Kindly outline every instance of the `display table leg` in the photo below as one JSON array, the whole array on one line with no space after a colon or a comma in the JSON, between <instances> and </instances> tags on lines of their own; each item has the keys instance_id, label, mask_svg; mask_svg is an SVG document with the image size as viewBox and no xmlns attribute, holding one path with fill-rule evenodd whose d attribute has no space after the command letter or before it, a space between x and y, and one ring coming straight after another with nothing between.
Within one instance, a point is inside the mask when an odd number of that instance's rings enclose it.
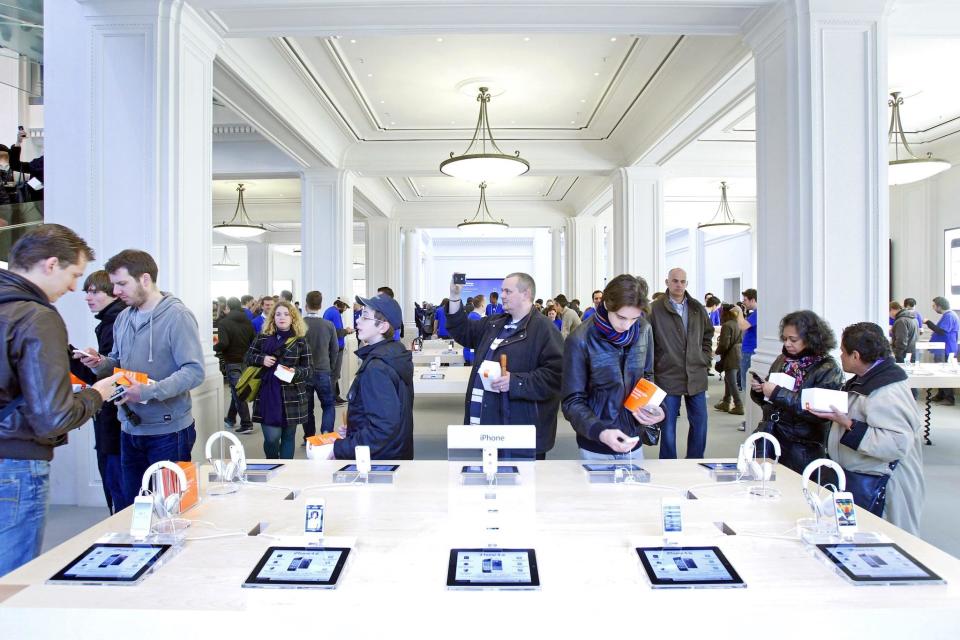
<instances>
[{"instance_id":1,"label":"display table leg","mask_svg":"<svg viewBox=\"0 0 960 640\"><path fill-rule=\"evenodd\" d=\"M931 404L932 394L932 389L928 387L925 391L924 433L924 440L926 445L932 445L932 442L929 437L930 429Z\"/></svg>"}]
</instances>

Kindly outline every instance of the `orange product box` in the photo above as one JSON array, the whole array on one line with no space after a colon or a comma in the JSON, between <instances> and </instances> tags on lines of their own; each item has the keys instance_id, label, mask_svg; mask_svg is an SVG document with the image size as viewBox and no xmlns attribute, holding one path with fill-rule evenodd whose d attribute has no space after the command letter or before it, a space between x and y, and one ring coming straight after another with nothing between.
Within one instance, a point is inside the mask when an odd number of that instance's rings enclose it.
<instances>
[{"instance_id":1,"label":"orange product box","mask_svg":"<svg viewBox=\"0 0 960 640\"><path fill-rule=\"evenodd\" d=\"M648 406L659 406L666 396L666 392L647 379L641 378L637 383L624 402L624 407L632 411Z\"/></svg>"},{"instance_id":2,"label":"orange product box","mask_svg":"<svg viewBox=\"0 0 960 640\"><path fill-rule=\"evenodd\" d=\"M194 506L199 503L199 495L198 468L196 463L190 462L175 462L183 471L187 481L187 486L181 497L179 505L179 513L183 513ZM172 471L168 469L162 469L162 493L165 497L171 495L181 490L178 476Z\"/></svg>"},{"instance_id":3,"label":"orange product box","mask_svg":"<svg viewBox=\"0 0 960 640\"><path fill-rule=\"evenodd\" d=\"M325 445L332 444L337 440L342 439L338 433L334 431L335 432L323 433L308 437L306 440L310 445L318 447Z\"/></svg>"},{"instance_id":4,"label":"orange product box","mask_svg":"<svg viewBox=\"0 0 960 640\"><path fill-rule=\"evenodd\" d=\"M145 385L149 383L149 379L146 373L139 372L118 368L114 368L113 373L115 374L119 373L124 375L118 380L117 384L125 386L131 386L134 382Z\"/></svg>"},{"instance_id":5,"label":"orange product box","mask_svg":"<svg viewBox=\"0 0 960 640\"><path fill-rule=\"evenodd\" d=\"M80 379L76 376L70 372L70 382L73 387L74 391L77 391L86 388L87 384Z\"/></svg>"}]
</instances>

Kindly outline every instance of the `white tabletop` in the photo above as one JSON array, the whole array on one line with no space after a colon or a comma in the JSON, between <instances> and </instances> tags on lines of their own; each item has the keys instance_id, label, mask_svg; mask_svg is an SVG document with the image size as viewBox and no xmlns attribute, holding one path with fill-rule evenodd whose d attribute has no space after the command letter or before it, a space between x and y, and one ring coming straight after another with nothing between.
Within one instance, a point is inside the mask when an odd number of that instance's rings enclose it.
<instances>
[{"instance_id":1,"label":"white tabletop","mask_svg":"<svg viewBox=\"0 0 960 640\"><path fill-rule=\"evenodd\" d=\"M775 484L784 494L775 500L749 497L745 485L716 485L695 461L644 461L654 483L667 486L589 484L577 460L521 463L522 483L495 489L459 484L459 462L401 462L395 484L321 487L287 501L288 489L326 483L342 462L291 461L267 486L244 486L237 494L207 498L184 517L215 524L223 530L249 530L259 523L269 535L298 534L307 498L326 498L328 545L346 544L355 548L337 591L246 589L239 587L266 549L279 541L247 535L187 542L183 550L136 587L52 586L43 582L105 533L127 529L130 511L115 515L0 580L0 628L3 638L168 638L172 636L300 637L304 635L479 638L488 636L572 638L623 633L668 634L672 637L741 637L745 628L776 629L777 638L807 637L813 624L846 621L867 638L902 638L922 628L924 638L953 638L960 627L960 561L858 509L860 530L883 532L950 583L945 586L855 588L837 575L798 541L756 535L788 535L797 519L809 516L796 474L779 467ZM659 544L659 500L705 482L683 506L688 544L718 545L748 584L745 590L650 590L632 547ZM536 548L542 586L537 592L449 592L444 586L450 548L492 545ZM187 531L192 538L218 532L198 522ZM725 522L740 535L723 535L715 524Z\"/></svg>"},{"instance_id":2,"label":"white tabletop","mask_svg":"<svg viewBox=\"0 0 960 640\"><path fill-rule=\"evenodd\" d=\"M946 346L944 342L930 342L918 341L916 344L916 350L942 350Z\"/></svg>"},{"instance_id":3,"label":"white tabletop","mask_svg":"<svg viewBox=\"0 0 960 640\"><path fill-rule=\"evenodd\" d=\"M945 363L917 363L907 369L908 377L908 385L912 388L955 388L960 387L960 368L952 367Z\"/></svg>"},{"instance_id":4,"label":"white tabletop","mask_svg":"<svg viewBox=\"0 0 960 640\"><path fill-rule=\"evenodd\" d=\"M438 359L441 364L460 365L464 364L463 350L455 350L452 352L443 351L437 352L433 351L423 352L412 352L412 359L415 366L426 366Z\"/></svg>"},{"instance_id":5,"label":"white tabletop","mask_svg":"<svg viewBox=\"0 0 960 640\"><path fill-rule=\"evenodd\" d=\"M470 377L471 367L467 366L451 366L449 367L440 367L436 373L442 374L444 379L421 379L422 374L430 373L429 367L414 367L414 389L415 399L419 396L455 396L464 397Z\"/></svg>"}]
</instances>

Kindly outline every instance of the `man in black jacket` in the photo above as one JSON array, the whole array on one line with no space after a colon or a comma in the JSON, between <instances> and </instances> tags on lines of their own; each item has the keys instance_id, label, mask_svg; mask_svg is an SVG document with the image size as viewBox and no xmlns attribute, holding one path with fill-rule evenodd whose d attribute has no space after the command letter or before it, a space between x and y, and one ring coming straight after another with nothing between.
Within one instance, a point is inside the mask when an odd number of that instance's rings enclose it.
<instances>
[{"instance_id":1,"label":"man in black jacket","mask_svg":"<svg viewBox=\"0 0 960 640\"><path fill-rule=\"evenodd\" d=\"M536 428L536 455L539 460L554 446L563 364L561 335L546 316L532 311L535 295L535 282L529 274L513 272L504 279L500 299L504 312L486 316L479 320L470 320L460 298L463 286L451 282L449 302L447 306L447 328L460 345L474 350L475 357L465 401L465 424L534 424ZM507 373L491 382L492 391L485 391L478 371L483 362L489 360L499 362L501 354L507 356Z\"/></svg>"},{"instance_id":2,"label":"man in black jacket","mask_svg":"<svg viewBox=\"0 0 960 640\"><path fill-rule=\"evenodd\" d=\"M238 412L240 417L240 425L235 432L239 434L248 434L254 432L249 410L246 402L238 398L236 388L244 367L244 358L256 335L253 325L245 312L239 298L231 297L227 302L228 313L218 323L218 340L213 349L223 361L225 373L230 387L231 400L227 415L224 419L224 427L233 430Z\"/></svg>"},{"instance_id":3,"label":"man in black jacket","mask_svg":"<svg viewBox=\"0 0 960 640\"><path fill-rule=\"evenodd\" d=\"M311 291L305 297L306 312L303 319L307 326L306 340L310 348L313 366L313 372L308 402L307 419L303 426L304 440L316 434L315 407L314 393L319 397L322 411L321 426L321 433L333 432L336 408L332 378L332 373L335 368L339 350L336 329L332 322L323 318L321 314L322 306L322 294L318 291Z\"/></svg>"},{"instance_id":4,"label":"man in black jacket","mask_svg":"<svg viewBox=\"0 0 960 640\"><path fill-rule=\"evenodd\" d=\"M712 341L714 328L703 305L687 293L687 276L683 269L675 268L670 271L666 280L667 294L651 304L650 322L653 329L655 350L654 371L654 382L668 394L663 404L666 415L661 431L660 459L676 459L676 424L682 398L685 402L689 427L686 458L703 458L706 446L707 430L706 392L708 373L713 358Z\"/></svg>"},{"instance_id":5,"label":"man in black jacket","mask_svg":"<svg viewBox=\"0 0 960 640\"><path fill-rule=\"evenodd\" d=\"M66 433L85 424L111 395L119 375L110 376L77 393L73 393L70 385L67 331L62 319L52 304L68 291L74 291L88 261L94 258L93 250L70 229L54 223L34 227L14 244L9 257L10 270L0 270L0 484L4 505L0 506L5 515L0 532L0 577L35 558L41 550L49 487L49 469L54 447L66 443Z\"/></svg>"},{"instance_id":6,"label":"man in black jacket","mask_svg":"<svg viewBox=\"0 0 960 640\"><path fill-rule=\"evenodd\" d=\"M120 457L121 427L115 403L105 403L94 418L95 449L97 456L97 462L107 506L111 514L126 508L130 504L123 489ZM114 323L118 314L127 307L124 303L112 295L113 287L106 270L98 270L89 275L83 285L87 306L99 322L95 329L99 354L106 356L112 351L114 339ZM96 374L74 358L70 364L72 373L87 384L94 384L97 379Z\"/></svg>"}]
</instances>

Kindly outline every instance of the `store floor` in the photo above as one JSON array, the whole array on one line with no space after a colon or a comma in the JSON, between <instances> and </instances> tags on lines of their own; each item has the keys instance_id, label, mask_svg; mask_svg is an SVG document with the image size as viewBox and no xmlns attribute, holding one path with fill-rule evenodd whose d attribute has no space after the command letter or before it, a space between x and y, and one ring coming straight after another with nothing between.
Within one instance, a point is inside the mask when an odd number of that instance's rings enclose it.
<instances>
[{"instance_id":1,"label":"store floor","mask_svg":"<svg viewBox=\"0 0 960 640\"><path fill-rule=\"evenodd\" d=\"M931 437L935 445L924 447L924 465L927 492L923 513L920 536L932 544L960 558L960 541L954 533L960 528L960 512L955 509L955 492L960 483L960 405L953 407L933 407ZM446 459L446 425L462 423L463 399L459 397L423 398L415 400L415 454L417 459ZM746 434L735 429L741 418L711 409L722 394L722 384L713 376L710 383L708 442L706 453L707 457L733 457ZM106 508L53 505L50 509L44 541L44 552L106 517ZM573 430L561 414L558 420L557 446L547 455L551 459L571 459L577 457L577 449ZM256 432L242 438L249 457L262 457L262 437ZM677 447L680 452L686 451L686 420L683 414L678 424ZM657 457L657 448L646 447L644 452L647 457ZM294 457L305 458L305 450L299 446ZM337 422L342 421L344 406L337 410Z\"/></svg>"}]
</instances>

